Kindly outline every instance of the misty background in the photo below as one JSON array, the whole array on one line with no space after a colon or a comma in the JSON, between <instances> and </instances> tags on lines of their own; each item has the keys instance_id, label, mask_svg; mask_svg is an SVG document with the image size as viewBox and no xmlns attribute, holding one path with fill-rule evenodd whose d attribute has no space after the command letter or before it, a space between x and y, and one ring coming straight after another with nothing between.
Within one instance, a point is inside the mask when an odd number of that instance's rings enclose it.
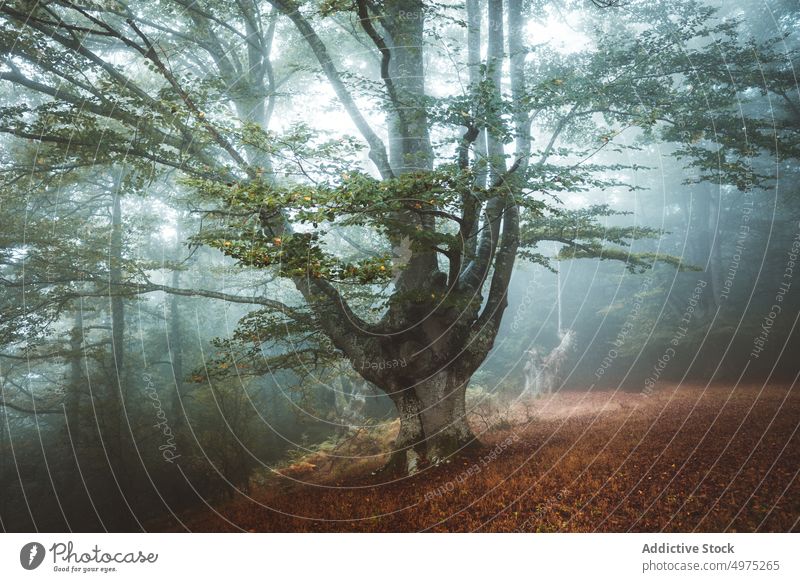
<instances>
[{"instance_id":1,"label":"misty background","mask_svg":"<svg viewBox=\"0 0 800 582\"><path fill-rule=\"evenodd\" d=\"M0 317L0 527L5 530L136 529L183 511L228 499L317 450L332 452L352 435L385 431L398 418L390 400L360 377L352 364L325 351L315 356L310 343L261 336L256 348L241 341L259 333L257 305L189 293L165 293L157 288L201 289L227 298L261 296L292 302L295 291L278 277L241 264L196 237L213 221L178 170L166 168L150 174L117 162L49 173L52 181L41 187L35 173L52 155L44 145L4 132L0 139L4 183L0 211ZM681 385L794 383L797 373L799 295L795 262L800 244L799 158L764 151L750 158L756 183L745 187L699 180L704 170L674 155L681 145L649 139L636 127L613 136L619 146L595 153L591 163L605 166L599 178L620 185L551 192L551 201L567 210L606 206L616 213L599 216L604 227L651 227L659 236L631 242L630 252L670 256L680 261L641 269L619 260L569 257L555 241L537 248L550 261L518 261L508 290L509 304L492 352L470 381L466 402L481 414L488 401L498 411L542 391L544 358L558 355L547 380L555 391L618 390L642 394ZM275 17L273 51L275 86L271 131L296 133L299 157L306 125L314 129L310 141L346 143L355 132L289 21ZM531 16L525 31L531 66L580 71L586 54L598 54L609 48L597 45L598 31L614 31L616 15L575 2L532 2L525 5ZM793 0L744 1L712 3L715 22L735 21L738 38L759 42L785 35L777 47L792 57L777 66L791 76L797 63L799 9ZM332 18L325 33L340 40L335 55L369 121L386 131L383 112L371 103L379 61L359 43L346 16ZM434 97L448 95L464 79L449 63L463 27L443 19L432 33L428 93ZM784 99L775 92L745 87L740 104L743 115L800 127L797 88ZM47 103L51 98L10 80L18 73L7 33L0 95L4 108ZM342 253L392 252L385 242L358 226L329 237L328 244ZM125 294L81 293L75 272L91 280L98 265L110 265L104 276L133 281ZM204 78L202 63L185 59L181 75ZM353 154L368 172L367 152L355 148ZM364 458L382 455L379 436ZM578 128L567 139L579 143L590 134ZM47 278L49 284L28 288L23 282ZM118 66L125 69L127 56L120 50ZM120 401L106 397L111 390L122 394Z\"/></svg>"}]
</instances>

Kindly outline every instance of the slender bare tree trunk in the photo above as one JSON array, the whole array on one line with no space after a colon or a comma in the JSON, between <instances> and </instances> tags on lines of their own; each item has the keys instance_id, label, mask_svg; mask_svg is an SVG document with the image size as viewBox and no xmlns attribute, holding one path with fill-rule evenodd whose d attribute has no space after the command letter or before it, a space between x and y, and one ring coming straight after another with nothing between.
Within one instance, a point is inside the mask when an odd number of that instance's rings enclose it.
<instances>
[{"instance_id":1,"label":"slender bare tree trunk","mask_svg":"<svg viewBox=\"0 0 800 582\"><path fill-rule=\"evenodd\" d=\"M111 408L111 422L109 433L111 448L115 456L120 457L122 453L122 435L123 411L126 393L125 362L125 347L124 343L125 331L125 322L124 299L118 292L122 278L123 229L121 204L122 174L116 182L112 197L112 228L110 246L110 289L112 294L111 301L112 357L114 377L109 388ZM122 463L121 459L117 457L116 461Z\"/></svg>"},{"instance_id":2,"label":"slender bare tree trunk","mask_svg":"<svg viewBox=\"0 0 800 582\"><path fill-rule=\"evenodd\" d=\"M81 408L81 393L84 387L83 376L83 355L82 351L83 339L83 315L80 305L75 314L69 340L69 370L67 394L65 406L66 414L66 421L72 443L76 445L82 441L82 420L80 412Z\"/></svg>"},{"instance_id":3,"label":"slender bare tree trunk","mask_svg":"<svg viewBox=\"0 0 800 582\"><path fill-rule=\"evenodd\" d=\"M176 439L178 439L184 424L183 402L184 386L182 320L180 305L181 301L178 295L172 295L170 300L169 349L172 370L175 383L175 389L172 394L171 403L172 416L174 425L173 430ZM176 269L172 273L172 286L177 289L181 285L180 270ZM176 245L175 258L180 257L180 243L181 237L179 220L176 230Z\"/></svg>"}]
</instances>

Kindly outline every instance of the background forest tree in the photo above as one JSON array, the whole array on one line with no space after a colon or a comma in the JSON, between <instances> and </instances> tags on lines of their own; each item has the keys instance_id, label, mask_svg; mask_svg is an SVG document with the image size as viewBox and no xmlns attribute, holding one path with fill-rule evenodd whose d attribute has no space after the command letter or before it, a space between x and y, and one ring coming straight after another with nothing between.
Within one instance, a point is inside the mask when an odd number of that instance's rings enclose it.
<instances>
[{"instance_id":1,"label":"background forest tree","mask_svg":"<svg viewBox=\"0 0 800 582\"><path fill-rule=\"evenodd\" d=\"M668 341L673 329L658 322L680 315L686 295L699 279L708 285L691 341L719 365L744 325L757 330L761 312L730 307L758 295L755 287L734 287L734 301L724 291L733 256L740 253L742 207L774 230L760 242L753 226L746 247L766 258L758 269L780 271L795 226L799 99L794 74L798 48L777 32L798 25L789 2L769 4L777 26L748 30L757 13L729 14L703 2L468 0L466 4L398 0L341 2L235 1L8 2L0 6L2 206L0 365L5 423L1 480L25 495L15 464L27 456L32 481L40 458L80 496L82 475L100 489L115 483L95 517L121 529L146 512L128 500L141 498L151 512L247 486L253 471L368 418L382 423L400 417L397 434L386 469L404 474L477 445L466 397L470 381L480 404L497 392L519 393L520 382L498 381L533 343L551 347L559 341L551 269L561 269L567 325L577 331L583 354L564 382L586 387L638 296L644 297L635 336L621 351L628 362ZM546 33L561 11L578 26L567 40ZM67 442L69 455L36 453L40 440ZM65 522L83 506L56 499ZM513 304L539 284L533 309ZM743 280L753 267L737 259L736 276ZM602 380L619 379L630 366L620 364ZM153 409L169 420L153 431ZM717 369L694 369L696 378L714 377ZM181 456L164 463L164 450Z\"/></svg>"}]
</instances>

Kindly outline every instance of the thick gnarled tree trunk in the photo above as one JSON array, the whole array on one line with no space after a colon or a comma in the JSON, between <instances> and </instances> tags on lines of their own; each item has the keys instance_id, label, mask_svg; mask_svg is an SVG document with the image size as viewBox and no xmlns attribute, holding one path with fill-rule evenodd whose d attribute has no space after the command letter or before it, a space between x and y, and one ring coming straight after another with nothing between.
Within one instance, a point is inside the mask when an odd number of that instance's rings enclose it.
<instances>
[{"instance_id":1,"label":"thick gnarled tree trunk","mask_svg":"<svg viewBox=\"0 0 800 582\"><path fill-rule=\"evenodd\" d=\"M480 446L468 425L465 401L467 383L492 348L507 301L507 291L519 241L519 215L511 175L525 164L530 144L524 136L528 118L515 115L517 134L517 161L508 169L501 128L486 125L479 120L468 121L459 149L459 168L469 172L471 162L478 170L476 188L489 189L495 194L484 201L477 192L462 193L463 213L457 220L460 237L445 250L432 244L412 244L411 254L396 279L386 313L376 325L359 318L332 283L312 277L294 277L294 282L312 310L314 321L361 376L385 392L394 403L400 418L400 430L386 469L410 474L425 463L437 463L469 447ZM384 180L434 170L425 85L425 4L417 0L386 0L378 9L363 0L356 0L359 23L381 56L381 77L386 92L389 152L364 120L324 44L302 12L289 0L270 1L298 27L342 104L370 147L370 156ZM481 4L469 2L471 82L491 81L494 102L499 102L504 52L503 0L489 0L486 6L489 46L485 71L480 65ZM438 233L442 225L441 211L419 211L421 205L398 210L391 216L395 229L388 233L393 246L399 245L405 232ZM517 98L525 91L521 26L514 22L510 47L514 53L513 89ZM370 365L402 358L408 367L386 371ZM264 224L265 230L290 229L285 224ZM516 1L511 12L518 17L522 5ZM418 193L423 200L430 199L426 192ZM441 263L442 252L449 265Z\"/></svg>"},{"instance_id":2,"label":"thick gnarled tree trunk","mask_svg":"<svg viewBox=\"0 0 800 582\"><path fill-rule=\"evenodd\" d=\"M468 379L456 371L444 369L424 380L390 395L397 409L400 420L400 429L386 469L403 473L413 473L424 463L437 463L466 450L480 445L469 425L466 413L465 398Z\"/></svg>"}]
</instances>

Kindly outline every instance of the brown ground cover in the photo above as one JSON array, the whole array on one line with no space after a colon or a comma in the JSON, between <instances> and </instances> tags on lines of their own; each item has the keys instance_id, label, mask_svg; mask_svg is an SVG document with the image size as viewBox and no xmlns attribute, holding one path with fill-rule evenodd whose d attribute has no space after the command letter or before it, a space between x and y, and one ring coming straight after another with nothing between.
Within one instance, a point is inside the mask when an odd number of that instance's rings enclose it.
<instances>
[{"instance_id":1,"label":"brown ground cover","mask_svg":"<svg viewBox=\"0 0 800 582\"><path fill-rule=\"evenodd\" d=\"M358 437L337 451L310 455L253 485L248 496L183 516L183 524L153 524L152 529L204 531L478 531L507 532L800 531L800 433L800 391L784 386L709 387L685 386L662 388L649 396L618 391L566 392L512 407L512 414L487 421L485 416L473 422L477 432L494 423L480 435L485 448L447 463L427 467L414 476L396 479L370 474L384 461L377 452L389 442L397 425L383 428L383 436ZM361 458L338 459L343 454Z\"/></svg>"}]
</instances>

